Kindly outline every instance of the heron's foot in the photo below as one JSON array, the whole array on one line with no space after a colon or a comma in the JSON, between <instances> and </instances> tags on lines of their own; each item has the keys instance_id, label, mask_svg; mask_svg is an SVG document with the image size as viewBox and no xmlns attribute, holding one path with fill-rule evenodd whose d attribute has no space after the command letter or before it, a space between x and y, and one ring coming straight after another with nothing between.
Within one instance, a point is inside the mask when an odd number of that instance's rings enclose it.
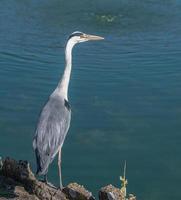
<instances>
[{"instance_id":1,"label":"heron's foot","mask_svg":"<svg viewBox=\"0 0 181 200\"><path fill-rule=\"evenodd\" d=\"M48 186L54 189L59 189L51 183L49 182L45 182Z\"/></svg>"},{"instance_id":2,"label":"heron's foot","mask_svg":"<svg viewBox=\"0 0 181 200\"><path fill-rule=\"evenodd\" d=\"M61 180L58 188L58 189L62 190L63 188L62 182Z\"/></svg>"},{"instance_id":3,"label":"heron's foot","mask_svg":"<svg viewBox=\"0 0 181 200\"><path fill-rule=\"evenodd\" d=\"M39 179L40 182L45 183L46 183L46 180L42 179Z\"/></svg>"},{"instance_id":4,"label":"heron's foot","mask_svg":"<svg viewBox=\"0 0 181 200\"><path fill-rule=\"evenodd\" d=\"M59 188L57 189L62 191L64 188L62 185L58 187Z\"/></svg>"},{"instance_id":5,"label":"heron's foot","mask_svg":"<svg viewBox=\"0 0 181 200\"><path fill-rule=\"evenodd\" d=\"M44 183L50 187L54 189L59 189L51 183L44 179L43 180L39 180Z\"/></svg>"}]
</instances>

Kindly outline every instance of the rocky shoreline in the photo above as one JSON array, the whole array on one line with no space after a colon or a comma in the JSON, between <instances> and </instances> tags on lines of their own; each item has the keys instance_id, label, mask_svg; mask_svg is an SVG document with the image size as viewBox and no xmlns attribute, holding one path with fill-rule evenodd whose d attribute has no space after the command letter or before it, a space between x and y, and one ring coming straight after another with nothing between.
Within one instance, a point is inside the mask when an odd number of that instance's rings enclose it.
<instances>
[{"instance_id":1,"label":"rocky shoreline","mask_svg":"<svg viewBox=\"0 0 181 200\"><path fill-rule=\"evenodd\" d=\"M30 200L93 200L97 199L92 195L92 193L87 190L82 186L76 183L71 183L61 190L53 188L42 182L37 180L35 176L31 170L28 161L19 161L9 158L0 161L0 200L4 200L8 199L19 200L25 199ZM109 185L100 189L98 195L100 200L136 200L135 196L130 194L128 198L125 198L121 190L111 185Z\"/></svg>"}]
</instances>

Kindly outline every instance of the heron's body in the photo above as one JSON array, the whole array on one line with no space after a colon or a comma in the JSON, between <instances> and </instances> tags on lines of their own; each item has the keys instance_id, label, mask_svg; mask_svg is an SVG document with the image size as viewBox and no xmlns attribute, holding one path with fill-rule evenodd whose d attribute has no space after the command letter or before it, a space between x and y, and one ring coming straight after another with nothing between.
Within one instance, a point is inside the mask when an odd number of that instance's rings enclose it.
<instances>
[{"instance_id":1,"label":"heron's body","mask_svg":"<svg viewBox=\"0 0 181 200\"><path fill-rule=\"evenodd\" d=\"M42 110L37 127L34 138L33 143L33 147L35 151L36 158L37 164L37 175L46 175L48 171L48 167L53 160L58 152L58 162L60 181L60 188L62 188L61 169L61 150L67 133L70 125L71 116L71 112L70 105L68 101L68 88L69 84L72 65L72 49L75 44L80 42L84 42L90 40L97 40L104 39L98 36L89 35L79 32L75 32L70 35L67 43L65 51L65 63L66 61L64 72L62 77L57 87L54 91L50 96L48 101Z\"/></svg>"},{"instance_id":2,"label":"heron's body","mask_svg":"<svg viewBox=\"0 0 181 200\"><path fill-rule=\"evenodd\" d=\"M39 175L43 175L47 173L49 164L51 163L58 152L61 148L63 144L65 138L70 125L71 113L70 106L67 100L63 98L63 97L56 94L50 96L49 100L43 109L41 113L39 121L36 132L35 141L34 148L36 152L37 162L37 172Z\"/></svg>"}]
</instances>

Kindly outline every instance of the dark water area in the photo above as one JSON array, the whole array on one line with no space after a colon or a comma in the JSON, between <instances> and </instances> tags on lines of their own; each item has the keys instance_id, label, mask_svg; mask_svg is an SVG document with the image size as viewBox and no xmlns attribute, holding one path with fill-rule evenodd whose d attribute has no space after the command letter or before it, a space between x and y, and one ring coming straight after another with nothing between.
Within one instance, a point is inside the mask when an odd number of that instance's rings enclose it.
<instances>
[{"instance_id":1,"label":"dark water area","mask_svg":"<svg viewBox=\"0 0 181 200\"><path fill-rule=\"evenodd\" d=\"M48 97L57 85L64 68L64 46L68 35L77 30L87 33L95 34L105 37L104 41L86 43L77 45L73 52L73 68L69 91L69 98L72 109L72 118L71 127L63 147L62 164L63 181L64 185L70 182L75 181L84 185L96 195L97 189L110 183L120 187L119 177L122 173L123 163L127 160L128 193L135 193L140 200L181 199L180 189L181 175L181 149L180 145L181 137L181 41L181 2L177 0L111 0L74 1L52 0L1 0L0 13L0 156L8 155L20 159L28 159L35 170L35 160L32 148L32 140L39 113ZM49 169L49 178L54 184L58 184L58 174L56 160Z\"/></svg>"}]
</instances>

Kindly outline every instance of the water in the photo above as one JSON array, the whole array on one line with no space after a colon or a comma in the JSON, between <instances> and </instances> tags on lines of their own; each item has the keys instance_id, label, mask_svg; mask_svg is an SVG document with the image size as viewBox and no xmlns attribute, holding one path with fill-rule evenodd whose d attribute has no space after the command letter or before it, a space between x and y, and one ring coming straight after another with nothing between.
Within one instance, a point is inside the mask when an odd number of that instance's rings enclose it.
<instances>
[{"instance_id":1,"label":"water","mask_svg":"<svg viewBox=\"0 0 181 200\"><path fill-rule=\"evenodd\" d=\"M136 1L128 0L71 1L55 0L24 1L18 0L2 0L0 10L0 156L11 156L17 159L28 159L35 170L35 160L32 148L32 140L39 112L50 94L55 88L64 68L64 47L67 36L72 32L77 30L106 37L105 41L84 43L76 46L73 53L73 69L69 92L69 97L72 108L72 120L70 130L63 148L63 181L65 185L71 181L75 181L84 185L96 195L98 188L110 183L120 187L119 177L122 173L125 158L127 162L127 177L129 181L128 192L135 193L140 200L146 199L151 200L169 199L180 200L181 164L180 156L181 152L180 144L181 136L181 97L180 93L181 83L181 72L180 68L181 60L181 23L181 3L177 0L162 0L158 1L150 0L140 0ZM49 171L49 179L58 185L57 167L55 161Z\"/></svg>"}]
</instances>

